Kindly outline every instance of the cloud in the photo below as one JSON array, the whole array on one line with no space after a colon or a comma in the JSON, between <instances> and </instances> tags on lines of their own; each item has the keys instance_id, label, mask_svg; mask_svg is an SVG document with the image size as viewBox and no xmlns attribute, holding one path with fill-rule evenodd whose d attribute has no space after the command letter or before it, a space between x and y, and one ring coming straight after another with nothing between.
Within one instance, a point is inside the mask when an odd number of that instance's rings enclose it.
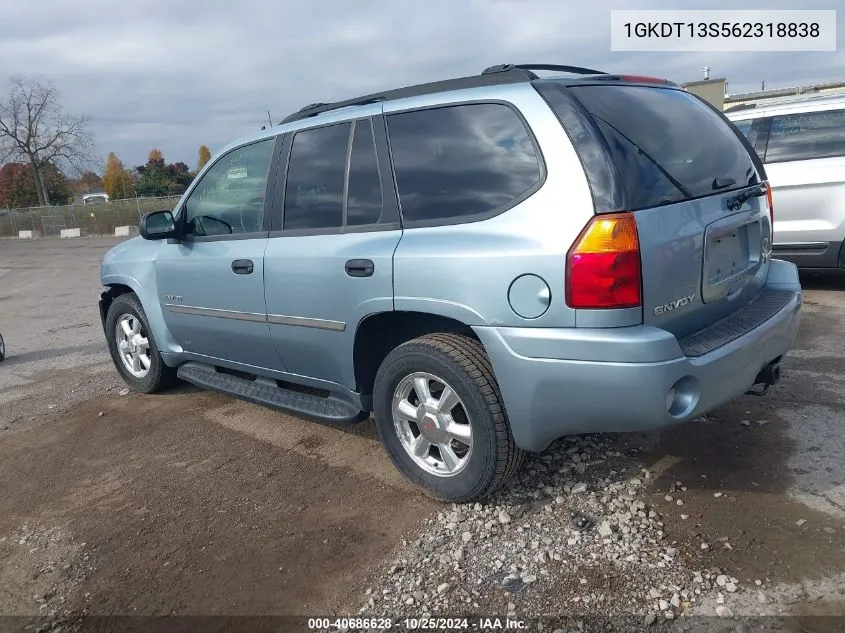
<instances>
[{"instance_id":1,"label":"cloud","mask_svg":"<svg viewBox=\"0 0 845 633\"><path fill-rule=\"evenodd\" d=\"M478 72L492 64L512 62L553 62L589 66L612 71L666 76L678 82L700 78L702 65L711 65L713 76L727 76L732 91L754 90L765 80L769 88L845 78L845 56L841 53L767 54L689 53L611 53L608 12L620 2L553 0L358 0L354 2L290 0L274 4L261 0L240 0L230 3L152 0L119 5L103 0L40 0L28 3L6 3L0 9L0 83L12 75L27 74L49 79L59 88L67 111L90 114L99 154L115 151L130 166L143 162L150 147L159 147L168 159L195 163L197 147L204 142L214 149L265 124L268 108L274 121L310 102L347 98L372 91ZM684 8L738 8L735 2L687 1ZM671 1L645 0L637 3L638 8L675 8ZM771 0L765 8L796 8L791 0ZM802 8L830 8L830 3L805 1ZM838 32L843 32L843 17L840 11Z\"/></svg>"}]
</instances>

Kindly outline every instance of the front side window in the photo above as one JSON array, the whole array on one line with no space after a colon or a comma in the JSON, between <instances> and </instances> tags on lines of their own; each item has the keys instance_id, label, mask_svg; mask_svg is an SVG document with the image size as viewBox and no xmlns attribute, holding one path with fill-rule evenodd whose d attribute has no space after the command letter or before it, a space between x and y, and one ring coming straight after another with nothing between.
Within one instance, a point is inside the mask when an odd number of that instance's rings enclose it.
<instances>
[{"instance_id":1,"label":"front side window","mask_svg":"<svg viewBox=\"0 0 845 633\"><path fill-rule=\"evenodd\" d=\"M780 162L841 156L845 156L845 109L799 113L775 116L771 117L771 124L765 158L766 162Z\"/></svg>"},{"instance_id":2,"label":"front side window","mask_svg":"<svg viewBox=\"0 0 845 633\"><path fill-rule=\"evenodd\" d=\"M186 235L200 236L216 236L260 232L262 228L265 192L276 139L271 138L232 150L216 162L205 174L189 196L184 205Z\"/></svg>"},{"instance_id":3,"label":"front side window","mask_svg":"<svg viewBox=\"0 0 845 633\"><path fill-rule=\"evenodd\" d=\"M397 187L403 218L406 222L448 222L494 212L511 204L537 184L541 176L540 163L529 133L520 118L510 107L499 104L482 103L443 107L389 115L387 119Z\"/></svg>"}]
</instances>

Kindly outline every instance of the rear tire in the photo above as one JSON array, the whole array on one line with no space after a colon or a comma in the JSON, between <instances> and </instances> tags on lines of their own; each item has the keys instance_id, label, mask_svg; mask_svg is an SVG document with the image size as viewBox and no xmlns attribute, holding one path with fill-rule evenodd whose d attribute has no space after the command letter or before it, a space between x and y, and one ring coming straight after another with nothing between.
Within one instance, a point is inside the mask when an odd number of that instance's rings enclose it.
<instances>
[{"instance_id":1,"label":"rear tire","mask_svg":"<svg viewBox=\"0 0 845 633\"><path fill-rule=\"evenodd\" d=\"M466 336L442 333L426 335L402 344L389 353L378 370L374 387L374 410L380 439L397 469L432 496L451 502L465 502L488 496L514 474L524 458L524 452L515 445L491 365L481 344Z\"/></svg>"},{"instance_id":2,"label":"rear tire","mask_svg":"<svg viewBox=\"0 0 845 633\"><path fill-rule=\"evenodd\" d=\"M0 333L0 361L3 361L5 358L5 351L6 353L5 344L2 336Z\"/></svg>"},{"instance_id":3,"label":"rear tire","mask_svg":"<svg viewBox=\"0 0 845 633\"><path fill-rule=\"evenodd\" d=\"M176 370L164 364L149 326L147 318L140 302L134 293L128 293L116 297L109 306L105 323L105 332L110 352L117 371L131 389L140 393L155 393L171 387L176 381Z\"/></svg>"}]
</instances>

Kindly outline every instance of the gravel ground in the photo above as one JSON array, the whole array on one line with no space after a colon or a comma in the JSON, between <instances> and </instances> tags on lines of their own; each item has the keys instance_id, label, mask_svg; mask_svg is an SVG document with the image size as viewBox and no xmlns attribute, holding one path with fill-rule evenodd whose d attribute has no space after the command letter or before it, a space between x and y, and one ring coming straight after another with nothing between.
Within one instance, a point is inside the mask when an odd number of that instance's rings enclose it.
<instances>
[{"instance_id":1,"label":"gravel ground","mask_svg":"<svg viewBox=\"0 0 845 633\"><path fill-rule=\"evenodd\" d=\"M425 618L445 613L496 613L519 618L559 618L562 612L575 621L590 621L591 627L624 626L629 631L645 630L683 616L705 615L731 617L733 597L752 590L757 594L766 591L762 586L746 587L728 570L698 565L702 556L668 536L661 514L648 504L644 490L652 483L653 473L615 448L613 439L604 435L563 439L523 467L518 483L486 504L454 505L429 519L419 537L404 541L385 570L383 583L366 589L367 598L359 613ZM683 510L684 484L675 482L664 498ZM699 551L732 547L727 539L711 543L701 540Z\"/></svg>"},{"instance_id":2,"label":"gravel ground","mask_svg":"<svg viewBox=\"0 0 845 633\"><path fill-rule=\"evenodd\" d=\"M92 549L84 542L77 542L66 528L46 525L32 525L25 523L9 535L0 536L0 557L5 563L0 569L0 584L17 602L13 613L31 613L33 604L37 609L38 618L30 621L37 624L37 628L44 631L60 631L70 622L76 622L76 617L68 614L68 598L81 587L94 570ZM13 590L21 586L23 578L31 595L13 594Z\"/></svg>"},{"instance_id":3,"label":"gravel ground","mask_svg":"<svg viewBox=\"0 0 845 633\"><path fill-rule=\"evenodd\" d=\"M118 386L118 379L108 357L97 306L101 286L99 280L99 264L106 251L119 242L119 238L93 237L76 240L43 239L32 243L0 239L0 331L4 337L7 359L0 364L0 438L4 432L26 429L41 423L54 414Z\"/></svg>"}]
</instances>

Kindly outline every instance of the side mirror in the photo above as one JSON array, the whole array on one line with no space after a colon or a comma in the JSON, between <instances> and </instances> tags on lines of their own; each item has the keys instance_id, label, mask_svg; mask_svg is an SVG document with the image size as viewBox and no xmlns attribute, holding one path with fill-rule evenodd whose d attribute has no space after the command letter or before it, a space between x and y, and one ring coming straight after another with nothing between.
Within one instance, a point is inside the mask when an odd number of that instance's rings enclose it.
<instances>
[{"instance_id":1,"label":"side mirror","mask_svg":"<svg viewBox=\"0 0 845 633\"><path fill-rule=\"evenodd\" d=\"M151 240L157 240L177 237L176 224L173 215L170 211L158 211L147 214L143 217L139 224L139 233L144 239Z\"/></svg>"}]
</instances>

